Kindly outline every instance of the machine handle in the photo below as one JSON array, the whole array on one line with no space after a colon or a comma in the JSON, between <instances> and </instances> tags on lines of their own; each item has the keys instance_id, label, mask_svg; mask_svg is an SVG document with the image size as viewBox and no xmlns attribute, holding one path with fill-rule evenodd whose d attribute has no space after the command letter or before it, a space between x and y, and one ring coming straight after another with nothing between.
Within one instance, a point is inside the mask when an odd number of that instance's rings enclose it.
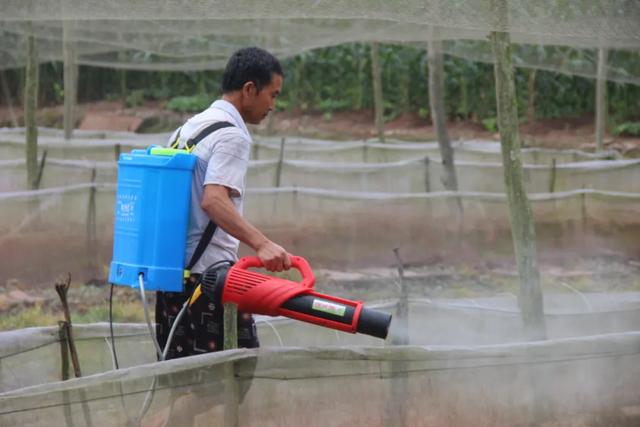
<instances>
[{"instance_id":1,"label":"machine handle","mask_svg":"<svg viewBox=\"0 0 640 427\"><path fill-rule=\"evenodd\" d=\"M315 277L309 264L305 258L298 256L290 256L291 264L292 267L297 269L301 274L302 278L301 285L308 288L313 288L315 284ZM232 268L247 269L252 267L259 268L263 268L264 265L258 256L248 256L240 259Z\"/></svg>"}]
</instances>

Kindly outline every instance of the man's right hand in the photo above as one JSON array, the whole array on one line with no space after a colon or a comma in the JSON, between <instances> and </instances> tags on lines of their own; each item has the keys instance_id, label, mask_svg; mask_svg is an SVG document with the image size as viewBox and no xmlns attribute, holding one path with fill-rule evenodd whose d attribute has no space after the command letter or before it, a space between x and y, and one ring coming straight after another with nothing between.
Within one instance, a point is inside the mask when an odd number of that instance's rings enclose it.
<instances>
[{"instance_id":1,"label":"man's right hand","mask_svg":"<svg viewBox=\"0 0 640 427\"><path fill-rule=\"evenodd\" d=\"M270 240L267 240L256 249L256 253L267 270L273 272L280 272L284 270L289 270L291 266L291 262L290 257L286 250Z\"/></svg>"}]
</instances>

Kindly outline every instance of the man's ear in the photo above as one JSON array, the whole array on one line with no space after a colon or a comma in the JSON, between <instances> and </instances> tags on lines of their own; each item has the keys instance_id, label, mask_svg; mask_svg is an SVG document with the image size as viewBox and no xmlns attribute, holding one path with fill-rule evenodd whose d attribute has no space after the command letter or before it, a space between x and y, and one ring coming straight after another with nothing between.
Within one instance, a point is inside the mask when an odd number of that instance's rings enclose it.
<instances>
[{"instance_id":1,"label":"man's ear","mask_svg":"<svg viewBox=\"0 0 640 427\"><path fill-rule=\"evenodd\" d=\"M254 96L257 92L257 88L254 82L252 81L248 81L243 85L242 90L243 94L246 96Z\"/></svg>"}]
</instances>

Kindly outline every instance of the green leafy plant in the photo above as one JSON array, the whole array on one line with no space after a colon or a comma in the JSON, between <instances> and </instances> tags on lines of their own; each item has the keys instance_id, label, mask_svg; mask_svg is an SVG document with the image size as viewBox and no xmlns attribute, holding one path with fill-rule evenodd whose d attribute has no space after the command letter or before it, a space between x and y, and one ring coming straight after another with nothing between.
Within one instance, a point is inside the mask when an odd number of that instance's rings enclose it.
<instances>
[{"instance_id":1,"label":"green leafy plant","mask_svg":"<svg viewBox=\"0 0 640 427\"><path fill-rule=\"evenodd\" d=\"M418 116L422 119L426 119L430 116L430 112L428 108L424 107L420 107L418 111Z\"/></svg>"},{"instance_id":2,"label":"green leafy plant","mask_svg":"<svg viewBox=\"0 0 640 427\"><path fill-rule=\"evenodd\" d=\"M613 131L614 135L619 136L619 135L632 136L640 136L640 122L625 122L615 127Z\"/></svg>"},{"instance_id":3,"label":"green leafy plant","mask_svg":"<svg viewBox=\"0 0 640 427\"><path fill-rule=\"evenodd\" d=\"M497 119L494 117L490 118L482 119L482 123L485 129L490 132L494 133L498 131L497 123Z\"/></svg>"},{"instance_id":4,"label":"green leafy plant","mask_svg":"<svg viewBox=\"0 0 640 427\"><path fill-rule=\"evenodd\" d=\"M125 103L127 107L134 107L139 106L143 104L145 98L144 91L140 89L138 90L134 90L129 93L129 95L127 95Z\"/></svg>"},{"instance_id":5,"label":"green leafy plant","mask_svg":"<svg viewBox=\"0 0 640 427\"><path fill-rule=\"evenodd\" d=\"M172 98L167 104L167 108L174 111L183 112L195 112L203 110L207 108L212 102L209 96L201 94L197 95L189 96L180 96Z\"/></svg>"},{"instance_id":6,"label":"green leafy plant","mask_svg":"<svg viewBox=\"0 0 640 427\"><path fill-rule=\"evenodd\" d=\"M320 101L318 105L318 109L322 112L332 112L347 109L350 105L350 101L343 99L325 99Z\"/></svg>"}]
</instances>

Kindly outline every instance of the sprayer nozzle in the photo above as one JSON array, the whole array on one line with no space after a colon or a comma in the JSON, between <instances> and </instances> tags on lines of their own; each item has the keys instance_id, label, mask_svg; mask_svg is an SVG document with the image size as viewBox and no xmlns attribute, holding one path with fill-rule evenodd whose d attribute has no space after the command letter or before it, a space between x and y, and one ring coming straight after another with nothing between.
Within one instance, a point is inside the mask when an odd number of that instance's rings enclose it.
<instances>
[{"instance_id":1,"label":"sprayer nozzle","mask_svg":"<svg viewBox=\"0 0 640 427\"><path fill-rule=\"evenodd\" d=\"M363 307L358 321L357 332L373 336L382 339L386 339L391 321L393 315L364 307Z\"/></svg>"}]
</instances>

